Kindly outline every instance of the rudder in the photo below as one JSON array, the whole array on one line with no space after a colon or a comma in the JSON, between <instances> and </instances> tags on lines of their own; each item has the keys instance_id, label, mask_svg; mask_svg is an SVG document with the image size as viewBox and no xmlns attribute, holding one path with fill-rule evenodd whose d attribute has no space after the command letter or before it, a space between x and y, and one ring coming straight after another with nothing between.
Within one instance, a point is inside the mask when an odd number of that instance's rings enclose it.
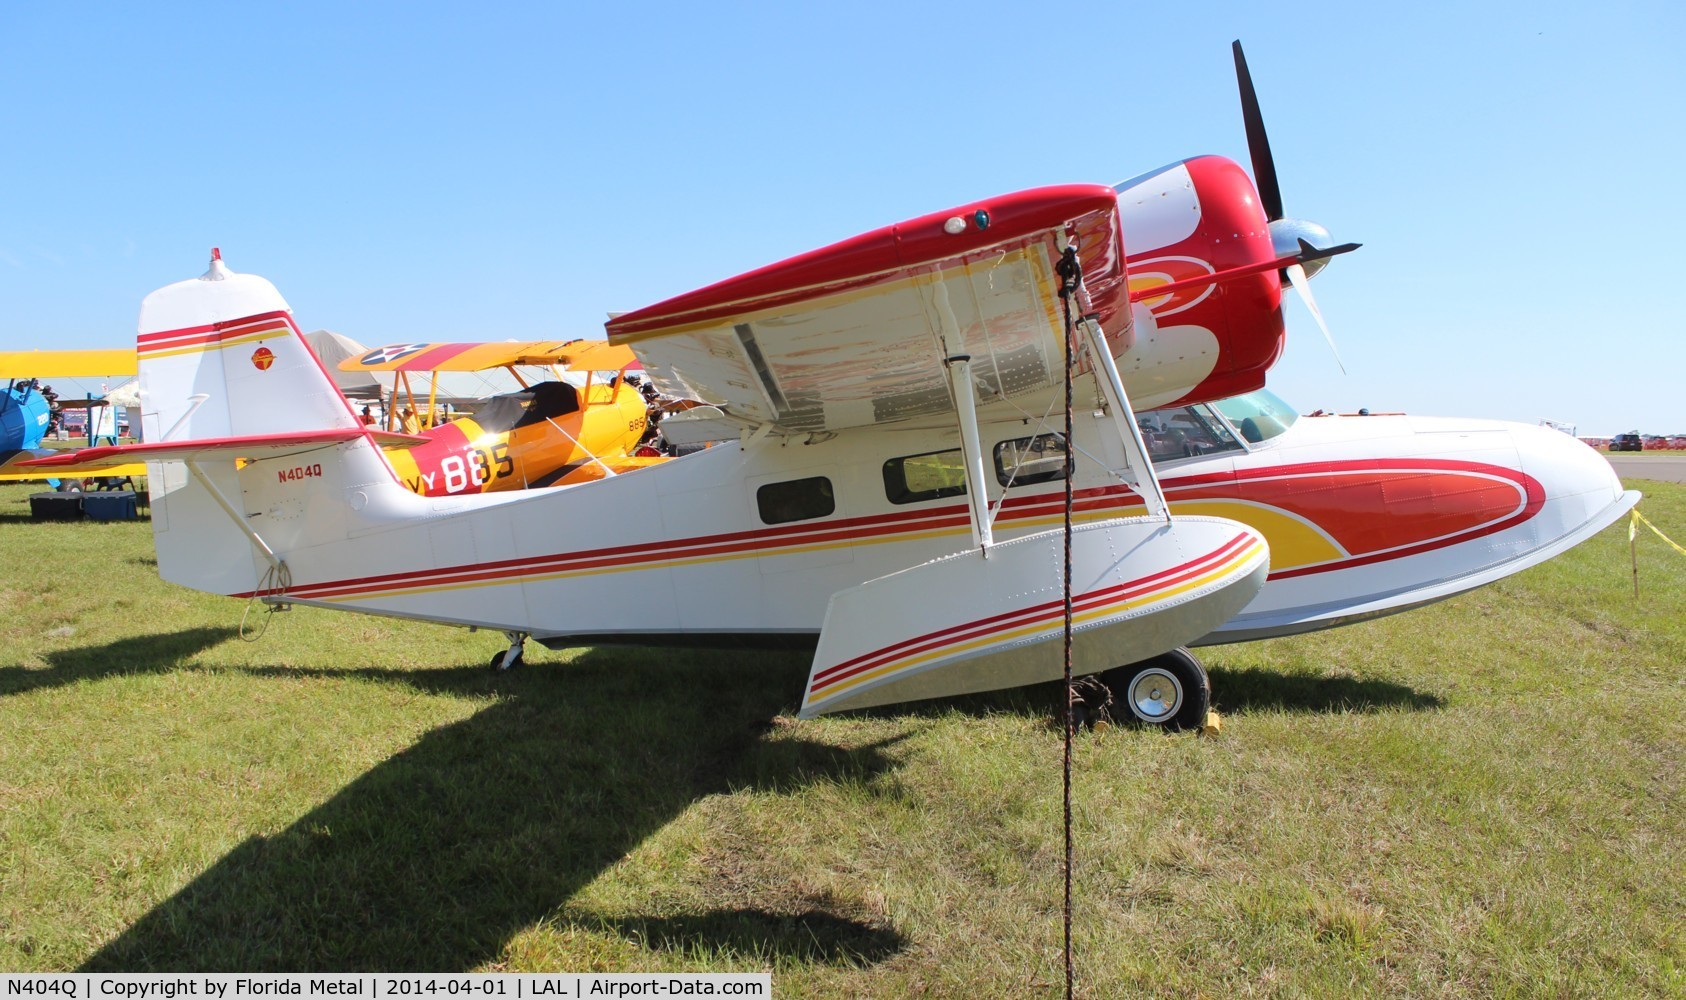
<instances>
[{"instance_id":1,"label":"rudder","mask_svg":"<svg viewBox=\"0 0 1686 1000\"><path fill-rule=\"evenodd\" d=\"M146 445L183 447L181 460L148 461L149 486L160 575L173 582L214 593L240 594L262 589L291 552L344 539L348 521L336 513L350 490L394 485L389 466L296 326L287 302L266 278L229 271L215 252L206 274L153 291L142 303L137 343ZM323 432L359 432L305 452L275 440Z\"/></svg>"},{"instance_id":2,"label":"rudder","mask_svg":"<svg viewBox=\"0 0 1686 1000\"><path fill-rule=\"evenodd\" d=\"M262 277L229 271L216 251L206 274L153 291L142 303L137 342L145 439L154 443L355 427L359 424L349 405L299 332L286 301L272 284Z\"/></svg>"}]
</instances>

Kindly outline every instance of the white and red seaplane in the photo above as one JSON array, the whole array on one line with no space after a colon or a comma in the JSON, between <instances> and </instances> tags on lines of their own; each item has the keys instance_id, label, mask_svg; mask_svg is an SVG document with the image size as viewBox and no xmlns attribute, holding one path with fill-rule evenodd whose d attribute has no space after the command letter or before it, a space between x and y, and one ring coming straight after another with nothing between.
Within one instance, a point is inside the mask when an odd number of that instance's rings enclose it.
<instances>
[{"instance_id":1,"label":"white and red seaplane","mask_svg":"<svg viewBox=\"0 0 1686 1000\"><path fill-rule=\"evenodd\" d=\"M268 281L223 267L152 293L141 306L138 342L146 445L82 451L68 461L147 461L159 570L166 579L212 593L499 630L511 640L492 665L514 666L528 638L549 645L805 644L816 648L801 715L1031 684L1062 675L1065 490L1072 489L1073 660L1077 674L1102 674L1127 710L1146 723L1176 725L1203 719L1209 690L1203 669L1180 647L1298 633L1397 612L1487 583L1564 551L1611 523L1636 503L1600 456L1565 434L1524 424L1395 416L1300 418L1260 389L1283 344L1282 291L1338 251L1317 228L1285 218L1244 70L1243 89L1258 188L1233 161L1203 155L1118 185L1053 186L977 201L866 234L612 319L610 342L629 346L663 395L703 401L664 429L730 443L612 477L549 489L426 498L407 489L301 337L288 304ZM1063 457L1067 355L1075 362L1074 462Z\"/></svg>"}]
</instances>

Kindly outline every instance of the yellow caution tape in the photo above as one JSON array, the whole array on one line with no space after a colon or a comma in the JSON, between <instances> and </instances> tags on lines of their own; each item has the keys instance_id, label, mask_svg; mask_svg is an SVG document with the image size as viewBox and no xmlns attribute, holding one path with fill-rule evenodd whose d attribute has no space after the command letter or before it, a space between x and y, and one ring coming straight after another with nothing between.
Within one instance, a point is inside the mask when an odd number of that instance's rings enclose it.
<instances>
[{"instance_id":1,"label":"yellow caution tape","mask_svg":"<svg viewBox=\"0 0 1686 1000\"><path fill-rule=\"evenodd\" d=\"M1672 540L1635 508L1631 510L1629 533L1630 544L1635 540L1638 525L1642 523L1649 528L1660 538L1682 555L1686 555L1686 548Z\"/></svg>"}]
</instances>

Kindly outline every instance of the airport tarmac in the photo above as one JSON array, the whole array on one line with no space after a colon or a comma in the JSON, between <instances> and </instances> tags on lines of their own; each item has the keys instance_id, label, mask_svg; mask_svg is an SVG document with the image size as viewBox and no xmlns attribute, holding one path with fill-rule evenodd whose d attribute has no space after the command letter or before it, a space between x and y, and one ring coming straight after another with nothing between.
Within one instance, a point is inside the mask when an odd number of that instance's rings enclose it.
<instances>
[{"instance_id":1,"label":"airport tarmac","mask_svg":"<svg viewBox=\"0 0 1686 1000\"><path fill-rule=\"evenodd\" d=\"M1612 466L1622 479L1647 479L1686 484L1686 454L1661 454L1651 455L1622 453L1606 455Z\"/></svg>"}]
</instances>

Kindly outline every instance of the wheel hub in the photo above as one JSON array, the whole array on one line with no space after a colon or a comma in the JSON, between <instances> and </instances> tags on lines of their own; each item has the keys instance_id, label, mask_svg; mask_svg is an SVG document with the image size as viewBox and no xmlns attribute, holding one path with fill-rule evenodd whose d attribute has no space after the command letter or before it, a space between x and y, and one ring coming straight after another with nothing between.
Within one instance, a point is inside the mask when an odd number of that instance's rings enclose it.
<instances>
[{"instance_id":1,"label":"wheel hub","mask_svg":"<svg viewBox=\"0 0 1686 1000\"><path fill-rule=\"evenodd\" d=\"M1127 701L1132 712L1139 718L1151 723L1161 723L1176 714L1183 701L1182 686L1176 677L1162 668L1154 667L1140 671L1129 684Z\"/></svg>"}]
</instances>

